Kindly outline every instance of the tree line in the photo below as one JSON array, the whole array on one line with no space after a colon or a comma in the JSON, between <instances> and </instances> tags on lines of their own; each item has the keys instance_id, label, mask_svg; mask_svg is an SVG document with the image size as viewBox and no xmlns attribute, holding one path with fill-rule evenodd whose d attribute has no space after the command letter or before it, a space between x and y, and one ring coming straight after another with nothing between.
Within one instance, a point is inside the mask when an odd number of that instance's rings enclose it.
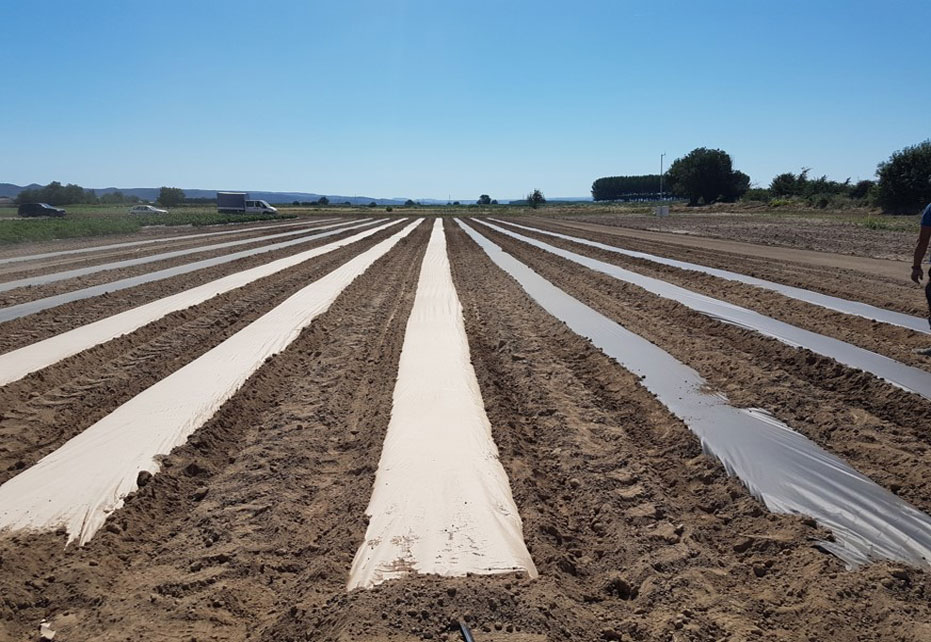
<instances>
[{"instance_id":1,"label":"tree line","mask_svg":"<svg viewBox=\"0 0 931 642\"><path fill-rule=\"evenodd\" d=\"M665 178L670 196L688 200L690 205L731 202L738 199L768 201L775 199L800 199L815 207L825 207L842 199L851 199L859 204L879 206L888 213L913 213L931 202L931 139L895 152L886 161L879 163L876 173L877 180L861 180L853 184L849 178L842 182L831 180L825 176L809 178L810 168L803 168L800 173L785 172L775 177L767 188L750 189L750 177L734 168L730 155L719 149L698 148L671 163ZM659 194L659 175L633 175L597 178L593 183L591 192L594 201L654 200Z\"/></svg>"},{"instance_id":2,"label":"tree line","mask_svg":"<svg viewBox=\"0 0 931 642\"><path fill-rule=\"evenodd\" d=\"M750 178L742 172L733 169L731 157L723 150L698 148L674 161L665 175L666 184L663 191L672 197L688 199L690 205L697 205L701 202L708 204L719 201L732 202L744 194L749 187ZM660 175L656 174L605 177L594 180L591 191L594 201L615 200L656 200L660 193Z\"/></svg>"},{"instance_id":3,"label":"tree line","mask_svg":"<svg viewBox=\"0 0 931 642\"><path fill-rule=\"evenodd\" d=\"M105 194L98 196L94 190L84 188L75 184L62 185L59 181L52 181L47 186L30 189L24 189L17 195L15 200L17 204L40 202L52 205L89 204L133 203L140 201L138 197L126 195L119 191Z\"/></svg>"},{"instance_id":4,"label":"tree line","mask_svg":"<svg viewBox=\"0 0 931 642\"><path fill-rule=\"evenodd\" d=\"M660 174L648 174L646 175L638 175L603 177L595 180L592 185L591 192L594 201L624 201L647 200L658 200L660 192Z\"/></svg>"},{"instance_id":5,"label":"tree line","mask_svg":"<svg viewBox=\"0 0 931 642\"><path fill-rule=\"evenodd\" d=\"M94 204L126 204L137 203L141 200L138 196L125 194L119 190L97 196L94 189L86 189L76 184L71 183L64 185L57 181L53 181L43 187L21 190L15 199L16 204L33 203L38 202L53 205ZM188 201L183 189L170 187L161 187L156 201L163 206L176 206ZM192 199L200 202L206 199ZM216 199L207 199L214 203Z\"/></svg>"}]
</instances>

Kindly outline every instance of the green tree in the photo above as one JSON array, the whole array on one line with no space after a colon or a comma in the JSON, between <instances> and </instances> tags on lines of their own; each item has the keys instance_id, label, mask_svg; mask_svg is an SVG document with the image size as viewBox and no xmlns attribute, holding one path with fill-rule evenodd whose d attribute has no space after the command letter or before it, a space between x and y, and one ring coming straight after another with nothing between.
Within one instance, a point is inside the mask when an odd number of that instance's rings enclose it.
<instances>
[{"instance_id":1,"label":"green tree","mask_svg":"<svg viewBox=\"0 0 931 642\"><path fill-rule=\"evenodd\" d=\"M876 191L877 203L886 211L892 213L913 213L931 201L931 139L895 152L888 160L879 164L877 170L878 181Z\"/></svg>"},{"instance_id":2,"label":"green tree","mask_svg":"<svg viewBox=\"0 0 931 642\"><path fill-rule=\"evenodd\" d=\"M87 190L76 184L63 185L57 181L52 181L46 186L35 189L21 191L16 198L17 203L43 202L53 205L62 205L86 203L97 203L97 197L93 190Z\"/></svg>"},{"instance_id":3,"label":"green tree","mask_svg":"<svg viewBox=\"0 0 931 642\"><path fill-rule=\"evenodd\" d=\"M404 204L405 207L412 207L416 205L416 203L411 199L407 199Z\"/></svg>"},{"instance_id":4,"label":"green tree","mask_svg":"<svg viewBox=\"0 0 931 642\"><path fill-rule=\"evenodd\" d=\"M104 194L98 197L98 202L105 204L118 204L130 202L132 197L128 197L118 190L107 194Z\"/></svg>"},{"instance_id":5,"label":"green tree","mask_svg":"<svg viewBox=\"0 0 931 642\"><path fill-rule=\"evenodd\" d=\"M319 196L321 197L317 200L317 204L323 206L329 205L330 201L329 200L326 196Z\"/></svg>"},{"instance_id":6,"label":"green tree","mask_svg":"<svg viewBox=\"0 0 931 642\"><path fill-rule=\"evenodd\" d=\"M532 209L536 209L542 205L546 203L546 199L540 189L534 189L527 197L528 204Z\"/></svg>"},{"instance_id":7,"label":"green tree","mask_svg":"<svg viewBox=\"0 0 931 642\"><path fill-rule=\"evenodd\" d=\"M659 196L660 178L658 174L646 175L617 176L597 178L593 183L591 190L592 197L594 201L637 200L656 200Z\"/></svg>"},{"instance_id":8,"label":"green tree","mask_svg":"<svg viewBox=\"0 0 931 642\"><path fill-rule=\"evenodd\" d=\"M787 172L774 177L770 185L769 189L775 197L780 197L789 196L797 194L797 180L795 174Z\"/></svg>"},{"instance_id":9,"label":"green tree","mask_svg":"<svg viewBox=\"0 0 931 642\"><path fill-rule=\"evenodd\" d=\"M851 198L858 199L862 199L867 198L871 190L875 184L873 180L861 180L852 187L849 194Z\"/></svg>"},{"instance_id":10,"label":"green tree","mask_svg":"<svg viewBox=\"0 0 931 642\"><path fill-rule=\"evenodd\" d=\"M690 205L696 205L701 201L708 204L718 201L733 202L749 189L750 179L745 173L733 170L731 157L722 150L702 148L697 148L685 156L678 159L672 163L667 174L672 192L688 198Z\"/></svg>"},{"instance_id":11,"label":"green tree","mask_svg":"<svg viewBox=\"0 0 931 642\"><path fill-rule=\"evenodd\" d=\"M490 205L492 200L489 195L485 194L481 194L477 201L478 206L479 205Z\"/></svg>"},{"instance_id":12,"label":"green tree","mask_svg":"<svg viewBox=\"0 0 931 642\"><path fill-rule=\"evenodd\" d=\"M178 188L162 186L159 191L157 202L164 207L173 207L183 204L186 195L182 189Z\"/></svg>"}]
</instances>

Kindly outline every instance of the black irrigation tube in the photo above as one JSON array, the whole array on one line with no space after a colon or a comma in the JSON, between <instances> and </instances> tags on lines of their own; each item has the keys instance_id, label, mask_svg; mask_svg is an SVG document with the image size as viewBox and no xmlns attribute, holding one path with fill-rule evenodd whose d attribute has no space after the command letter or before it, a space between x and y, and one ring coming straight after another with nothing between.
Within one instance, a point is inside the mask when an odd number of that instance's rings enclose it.
<instances>
[{"instance_id":1,"label":"black irrigation tube","mask_svg":"<svg viewBox=\"0 0 931 642\"><path fill-rule=\"evenodd\" d=\"M461 633L465 642L474 642L471 632L469 628L466 624L463 619L459 618L458 622Z\"/></svg>"}]
</instances>

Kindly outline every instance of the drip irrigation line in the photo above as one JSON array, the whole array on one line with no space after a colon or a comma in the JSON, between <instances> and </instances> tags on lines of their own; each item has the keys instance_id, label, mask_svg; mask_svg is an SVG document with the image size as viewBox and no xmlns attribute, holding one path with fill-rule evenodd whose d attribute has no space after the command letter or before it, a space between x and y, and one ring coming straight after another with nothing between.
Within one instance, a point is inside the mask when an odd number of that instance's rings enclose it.
<instances>
[{"instance_id":1,"label":"drip irrigation line","mask_svg":"<svg viewBox=\"0 0 931 642\"><path fill-rule=\"evenodd\" d=\"M465 642L474 642L471 632L469 628L461 617L458 621L461 633Z\"/></svg>"}]
</instances>

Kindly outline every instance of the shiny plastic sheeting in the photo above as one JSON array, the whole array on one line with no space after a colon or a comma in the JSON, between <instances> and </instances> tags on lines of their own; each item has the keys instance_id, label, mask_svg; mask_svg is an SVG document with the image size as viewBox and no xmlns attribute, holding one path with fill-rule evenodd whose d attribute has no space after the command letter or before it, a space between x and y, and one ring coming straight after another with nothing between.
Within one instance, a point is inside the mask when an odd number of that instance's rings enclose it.
<instances>
[{"instance_id":1,"label":"shiny plastic sheeting","mask_svg":"<svg viewBox=\"0 0 931 642\"><path fill-rule=\"evenodd\" d=\"M918 566L928 566L931 559L931 518L880 486L763 411L733 408L723 396L705 393L707 383L699 374L655 345L628 330L562 291L460 221L460 225L485 251L492 261L512 276L539 305L578 334L586 338L629 371L641 377L640 383L700 438L704 450L721 461L729 474L736 476L773 512L808 515L833 532L836 541L821 544L852 567L873 559L890 559Z\"/></svg>"},{"instance_id":2,"label":"shiny plastic sheeting","mask_svg":"<svg viewBox=\"0 0 931 642\"><path fill-rule=\"evenodd\" d=\"M568 235L497 219L491 220L522 229L617 253L622 255L645 260L681 269L690 270L776 292L785 296L839 312L902 327L922 333L931 333L927 319L880 308L861 302L848 300L801 288L770 281L722 269L715 268L626 249Z\"/></svg>"},{"instance_id":3,"label":"shiny plastic sheeting","mask_svg":"<svg viewBox=\"0 0 931 642\"><path fill-rule=\"evenodd\" d=\"M23 472L0 486L0 529L51 530L65 527L70 541L87 542L103 524L109 514L121 507L124 497L137 488L136 482L139 471L158 472L157 457L184 443L192 433L208 421L266 359L285 349L313 319L325 312L344 289L420 224L418 220L289 297L282 303L211 350L139 394Z\"/></svg>"},{"instance_id":4,"label":"shiny plastic sheeting","mask_svg":"<svg viewBox=\"0 0 931 642\"><path fill-rule=\"evenodd\" d=\"M371 224L367 222L357 222L351 225L343 224L339 228L324 232L313 233L299 238L258 247L180 265L117 280L30 301L0 309L0 322L15 319L68 303L110 293L148 283L220 265L244 258L279 250L298 245L317 239L338 234Z\"/></svg>"},{"instance_id":5,"label":"shiny plastic sheeting","mask_svg":"<svg viewBox=\"0 0 931 642\"><path fill-rule=\"evenodd\" d=\"M426 251L400 357L390 420L367 513L370 519L365 538L354 559L347 588L367 588L412 572L462 577L468 573L491 574L521 570L535 578L537 572L523 540L521 520L513 500L506 473L500 463L469 352L460 303L451 276L442 221L436 219Z\"/></svg>"},{"instance_id":6,"label":"shiny plastic sheeting","mask_svg":"<svg viewBox=\"0 0 931 642\"><path fill-rule=\"evenodd\" d=\"M201 303L216 296L258 280L363 239L388 227L394 223L388 223L332 243L227 276L151 302L0 355L0 385L7 384L89 348L133 331L166 315Z\"/></svg>"},{"instance_id":7,"label":"shiny plastic sheeting","mask_svg":"<svg viewBox=\"0 0 931 642\"><path fill-rule=\"evenodd\" d=\"M562 249L486 222L478 221L490 228L588 268L640 287L658 296L676 301L689 308L719 321L757 332L797 348L804 348L833 359L844 365L868 372L898 387L931 400L931 373L901 363L889 358L828 336L805 330L745 308L703 295L658 279L639 274L614 265Z\"/></svg>"}]
</instances>

